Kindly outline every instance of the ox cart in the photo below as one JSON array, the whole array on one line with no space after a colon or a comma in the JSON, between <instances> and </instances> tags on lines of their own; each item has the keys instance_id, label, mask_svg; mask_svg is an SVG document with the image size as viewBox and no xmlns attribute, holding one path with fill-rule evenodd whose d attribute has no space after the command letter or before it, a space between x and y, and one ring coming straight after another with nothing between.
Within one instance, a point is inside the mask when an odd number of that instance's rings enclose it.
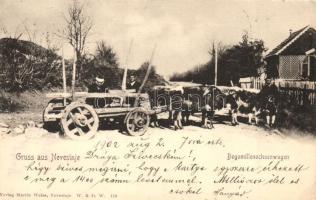
<instances>
[{"instance_id":1,"label":"ox cart","mask_svg":"<svg viewBox=\"0 0 316 200\"><path fill-rule=\"evenodd\" d=\"M56 122L59 123L63 133L73 139L85 140L93 137L96 133L99 127L99 123L108 118L120 121L122 126L129 135L138 136L145 134L150 123L150 116L167 110L167 106L151 107L150 100L148 94L141 92L148 78L151 68L151 63L156 46L152 53L147 71L143 81L137 93L126 89L127 63L125 67L121 90L111 90L107 93L99 93L75 92L76 68L76 53L73 64L72 85L71 93L66 91L66 76L64 60L63 61L63 83L64 89L63 93L52 93L45 95L52 100L50 100L43 113L43 119L44 123Z\"/></svg>"},{"instance_id":2,"label":"ox cart","mask_svg":"<svg viewBox=\"0 0 316 200\"><path fill-rule=\"evenodd\" d=\"M49 98L52 98L44 110L43 117L44 123L57 122L59 123L63 132L72 139L76 139L83 140L92 138L96 133L99 127L99 123L106 119L111 118L121 123L127 133L132 136L141 136L146 132L150 122L150 116L167 110L167 106L155 107L151 107L148 94L144 93L133 93L128 91L118 90L110 90L109 93L95 93L79 92L73 93L77 100L72 102L71 93L52 93L45 95Z\"/></svg>"}]
</instances>

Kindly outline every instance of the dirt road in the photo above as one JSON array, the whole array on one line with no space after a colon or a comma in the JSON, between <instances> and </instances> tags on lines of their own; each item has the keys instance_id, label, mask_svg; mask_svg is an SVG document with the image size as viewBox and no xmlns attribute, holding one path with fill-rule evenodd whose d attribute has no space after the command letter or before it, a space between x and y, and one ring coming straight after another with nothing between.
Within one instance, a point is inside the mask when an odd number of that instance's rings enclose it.
<instances>
[{"instance_id":1,"label":"dirt road","mask_svg":"<svg viewBox=\"0 0 316 200\"><path fill-rule=\"evenodd\" d=\"M11 194L24 193L28 198L20 199L57 199L61 195L68 195L70 199L100 199L92 195L105 195L106 199L114 198L121 199L174 199L271 199L271 194L276 194L273 199L311 199L315 198L314 188L316 187L316 139L308 135L300 135L294 132L281 132L244 124L237 126L231 126L227 124L215 124L215 129L204 129L197 126L185 126L183 130L176 131L166 128L149 128L147 134L141 137L128 136L115 129L111 130L100 130L93 139L86 141L76 141L61 137L55 133L42 133L23 134L15 136L5 135L0 140L1 151L0 156L1 161L0 170L0 194ZM116 172L109 171L104 175L90 169L103 169L105 165ZM240 167L237 169L248 169L253 168L258 171L230 171L229 166ZM238 157L238 155L257 156L264 155L273 156L266 159L258 158ZM127 179L127 183L108 183L111 177L117 180ZM227 170L224 180L219 170ZM290 168L296 168L300 171L286 171ZM70 161L67 156L79 159ZM114 170L119 167L123 168L122 172ZM172 185L171 180L180 182ZM278 169L273 171L273 166L277 165ZM44 198L39 198L39 191ZM247 182L256 182L259 184L251 184ZM79 172L74 170L84 168ZM72 182L62 182L66 179ZM229 180L227 176L233 176ZM179 183L186 180L187 183Z\"/></svg>"}]
</instances>

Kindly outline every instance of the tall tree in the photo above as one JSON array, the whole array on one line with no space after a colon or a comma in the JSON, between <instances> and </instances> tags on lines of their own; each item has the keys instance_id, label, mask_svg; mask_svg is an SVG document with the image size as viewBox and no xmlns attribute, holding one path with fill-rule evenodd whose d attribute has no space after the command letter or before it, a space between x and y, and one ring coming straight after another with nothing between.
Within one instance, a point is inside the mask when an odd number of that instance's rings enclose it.
<instances>
[{"instance_id":1,"label":"tall tree","mask_svg":"<svg viewBox=\"0 0 316 200\"><path fill-rule=\"evenodd\" d=\"M79 79L80 79L80 75L82 72L82 61L85 47L87 39L90 33L93 26L93 22L91 18L85 13L85 8L84 4L80 4L77 0L73 0L72 4L69 6L67 11L64 16L64 17L66 24L63 30L62 31L62 36L67 39L67 40L71 46L73 46L76 55L77 61L77 74Z\"/></svg>"},{"instance_id":2,"label":"tall tree","mask_svg":"<svg viewBox=\"0 0 316 200\"><path fill-rule=\"evenodd\" d=\"M219 81L223 84L230 84L232 80L236 85L241 77L258 76L258 69L263 66L263 54L266 50L263 40L249 40L248 34L246 32L242 37L242 41L228 49L224 53L219 60Z\"/></svg>"},{"instance_id":3,"label":"tall tree","mask_svg":"<svg viewBox=\"0 0 316 200\"><path fill-rule=\"evenodd\" d=\"M258 76L258 69L263 66L263 54L266 50L263 40L249 40L248 34L246 33L242 36L242 40L238 44L231 46L225 46L221 44L218 45L218 84L223 85L230 85L231 81L235 84L239 83L239 78L243 77L254 76ZM206 64L202 65L196 65L193 69L186 72L180 74L176 74L171 77L171 80L176 81L191 81L201 83L214 84L214 70L215 72L214 64L214 49L215 48L211 47L208 52L211 56L211 58Z\"/></svg>"},{"instance_id":4,"label":"tall tree","mask_svg":"<svg viewBox=\"0 0 316 200\"><path fill-rule=\"evenodd\" d=\"M145 73L146 75L148 69L150 65L150 62L149 61L145 61L139 68L137 71L138 71L138 75L141 81L145 76ZM151 68L149 74L149 78L155 77L154 76L156 73L156 68L155 66L151 66Z\"/></svg>"},{"instance_id":5,"label":"tall tree","mask_svg":"<svg viewBox=\"0 0 316 200\"><path fill-rule=\"evenodd\" d=\"M107 45L105 41L101 40L102 41L97 42L97 45L95 55L95 59L104 65L111 67L118 67L118 60L116 52L114 51L112 47Z\"/></svg>"},{"instance_id":6,"label":"tall tree","mask_svg":"<svg viewBox=\"0 0 316 200\"><path fill-rule=\"evenodd\" d=\"M150 70L148 78L144 86L143 91L148 91L152 88L157 85L161 85L165 84L165 80L161 76L157 74L156 67L157 66L152 65L150 68ZM136 72L138 81L141 83L143 82L148 69L151 64L149 61L145 61L137 70Z\"/></svg>"},{"instance_id":7,"label":"tall tree","mask_svg":"<svg viewBox=\"0 0 316 200\"><path fill-rule=\"evenodd\" d=\"M96 47L94 54L89 56L90 55L86 54L82 57L81 62L82 66L83 66L81 78L85 84L91 84L91 81L97 76L104 78L108 87L118 89L121 83L123 74L123 69L119 68L118 59L117 54L111 46L107 45L105 41L98 41Z\"/></svg>"},{"instance_id":8,"label":"tall tree","mask_svg":"<svg viewBox=\"0 0 316 200\"><path fill-rule=\"evenodd\" d=\"M74 48L76 52L78 58L80 58L83 53L88 36L92 28L93 24L92 19L88 16L86 14L84 5L79 3L77 0L73 0L72 4L69 7L65 16L66 26L64 30L64 34L66 37L68 41Z\"/></svg>"}]
</instances>

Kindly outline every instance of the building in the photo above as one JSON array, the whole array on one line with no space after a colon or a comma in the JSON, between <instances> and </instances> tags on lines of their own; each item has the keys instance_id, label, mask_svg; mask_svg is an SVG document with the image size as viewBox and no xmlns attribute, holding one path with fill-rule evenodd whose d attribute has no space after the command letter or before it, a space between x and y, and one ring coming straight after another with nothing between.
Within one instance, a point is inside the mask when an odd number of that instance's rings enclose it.
<instances>
[{"instance_id":1,"label":"building","mask_svg":"<svg viewBox=\"0 0 316 200\"><path fill-rule=\"evenodd\" d=\"M301 80L316 81L316 51L315 53L316 45L316 31L312 26L307 26L295 32L291 32L288 38L287 38L265 56L265 60L267 64L267 74L268 78L274 78L290 80Z\"/></svg>"}]
</instances>

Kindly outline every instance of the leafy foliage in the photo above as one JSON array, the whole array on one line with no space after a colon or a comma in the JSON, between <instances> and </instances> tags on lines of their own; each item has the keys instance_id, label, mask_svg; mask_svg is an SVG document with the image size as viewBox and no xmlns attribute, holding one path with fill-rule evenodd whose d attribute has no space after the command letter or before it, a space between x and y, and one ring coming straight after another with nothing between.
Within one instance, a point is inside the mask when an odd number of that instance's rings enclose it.
<instances>
[{"instance_id":1,"label":"leafy foliage","mask_svg":"<svg viewBox=\"0 0 316 200\"><path fill-rule=\"evenodd\" d=\"M4 38L0 40L0 84L8 91L15 91L20 92L27 89L42 89L43 86L57 86L61 84L61 61L59 57L55 53L53 49L46 49L34 43L26 41L8 38Z\"/></svg>"},{"instance_id":2,"label":"leafy foliage","mask_svg":"<svg viewBox=\"0 0 316 200\"><path fill-rule=\"evenodd\" d=\"M226 85L228 85L231 80L234 83L238 83L240 77L257 76L258 74L258 69L263 66L263 52L266 51L264 46L264 42L261 40L248 41L248 34L244 34L242 40L238 45L234 45L233 47L226 50L219 60L218 77L219 83Z\"/></svg>"},{"instance_id":3,"label":"leafy foliage","mask_svg":"<svg viewBox=\"0 0 316 200\"><path fill-rule=\"evenodd\" d=\"M121 89L122 80L124 71L125 69L119 68L119 64L117 54L111 46L107 45L105 41L98 41L96 49L94 55L88 56L87 55L83 57L83 72L81 76L83 84L87 86L91 84L96 76L104 78L107 86L111 89ZM155 85L164 84L165 80L161 76L156 73L156 67L152 65L149 77L144 87L144 91L147 91ZM142 83L146 73L149 66L149 61L145 61L137 70L129 69L127 74L135 74L138 82Z\"/></svg>"},{"instance_id":4,"label":"leafy foliage","mask_svg":"<svg viewBox=\"0 0 316 200\"><path fill-rule=\"evenodd\" d=\"M121 87L121 83L123 75L123 69L117 67L119 66L117 55L113 48L109 46L103 41L98 41L96 49L94 55L87 55L83 56L82 61L83 70L81 76L81 80L86 86L92 83L96 76L104 78L108 87L112 89L118 89Z\"/></svg>"},{"instance_id":5,"label":"leafy foliage","mask_svg":"<svg viewBox=\"0 0 316 200\"><path fill-rule=\"evenodd\" d=\"M230 47L219 44L218 51L218 84L223 85L230 85L231 81L236 84L241 77L254 76L258 76L258 69L263 66L263 53L266 49L262 40L257 40L249 41L247 33L245 33L242 38L242 41L239 43ZM176 74L171 77L171 80L176 81L191 81L199 83L214 84L215 70L214 47L208 52L211 54L212 58L205 64L195 66L193 69L181 74Z\"/></svg>"},{"instance_id":6,"label":"leafy foliage","mask_svg":"<svg viewBox=\"0 0 316 200\"><path fill-rule=\"evenodd\" d=\"M163 85L165 84L165 80L161 76L156 73L156 66L151 66L149 74L148 79L144 86L143 91L149 91L153 86L158 85ZM144 79L150 64L149 61L145 61L135 73L137 76L138 81L139 81L141 84Z\"/></svg>"},{"instance_id":7,"label":"leafy foliage","mask_svg":"<svg viewBox=\"0 0 316 200\"><path fill-rule=\"evenodd\" d=\"M95 59L101 64L105 66L114 67L118 67L119 63L118 64L118 59L116 53L111 46L108 46L105 41L101 40L102 41L97 42L97 46L95 54Z\"/></svg>"},{"instance_id":8,"label":"leafy foliage","mask_svg":"<svg viewBox=\"0 0 316 200\"><path fill-rule=\"evenodd\" d=\"M58 87L62 86L62 59L57 55L53 49L46 49L32 42L8 38L0 40L0 85L8 91L15 92L20 92L32 89L40 90L44 88ZM84 88L91 84L96 76L102 77L106 80L106 85L111 89L121 89L122 79L124 70L120 68L117 55L113 48L107 45L103 40L98 43L94 54L87 54L83 55L80 61L82 68L79 78L77 75L76 86ZM155 85L164 83L164 79L156 73L155 67L153 67L151 71L149 79L144 89ZM142 82L148 67L148 62L146 62L137 70L129 70L129 73L136 73L140 82ZM72 74L72 70L73 60L65 60L67 84L71 84Z\"/></svg>"},{"instance_id":9,"label":"leafy foliage","mask_svg":"<svg viewBox=\"0 0 316 200\"><path fill-rule=\"evenodd\" d=\"M0 113L5 112L14 112L14 111L22 109L22 107L19 103L19 102L15 101L17 100L16 98L12 98L4 93L2 90L0 93L1 93L0 100Z\"/></svg>"}]
</instances>

